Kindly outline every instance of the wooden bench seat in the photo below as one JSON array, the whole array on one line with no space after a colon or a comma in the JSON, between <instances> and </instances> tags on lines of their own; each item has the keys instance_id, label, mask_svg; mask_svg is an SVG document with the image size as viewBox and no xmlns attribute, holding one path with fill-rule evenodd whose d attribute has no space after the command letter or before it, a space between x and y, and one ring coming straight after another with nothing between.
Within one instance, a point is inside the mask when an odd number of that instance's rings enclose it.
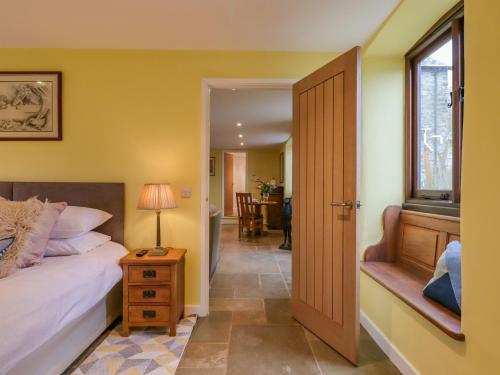
<instances>
[{"instance_id":1,"label":"wooden bench seat","mask_svg":"<svg viewBox=\"0 0 500 375\"><path fill-rule=\"evenodd\" d=\"M382 240L377 244L369 247L365 252L361 264L361 270L402 300L432 323L454 339L462 341L466 339L461 330L461 322L460 317L445 307L424 296L422 290L432 276L438 259L445 249L447 244L452 241L460 238L460 219L452 217L403 210L397 206L391 206L386 208L383 215L384 233Z\"/></svg>"}]
</instances>

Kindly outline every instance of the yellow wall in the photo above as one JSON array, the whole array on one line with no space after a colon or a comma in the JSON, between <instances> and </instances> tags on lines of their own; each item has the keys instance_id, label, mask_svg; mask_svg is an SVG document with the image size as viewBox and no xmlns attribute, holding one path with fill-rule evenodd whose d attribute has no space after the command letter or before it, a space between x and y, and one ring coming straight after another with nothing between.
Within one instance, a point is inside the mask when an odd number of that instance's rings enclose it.
<instances>
[{"instance_id":1,"label":"yellow wall","mask_svg":"<svg viewBox=\"0 0 500 375\"><path fill-rule=\"evenodd\" d=\"M498 89L500 74L498 67L500 52L497 47L500 39L500 3L496 0L465 0L465 18L465 78L466 87L463 152L462 205L461 209L462 221L461 235L464 250L463 257L463 327L467 341L466 354L462 372L470 374L500 374L500 364L498 360L498 342L500 335L500 273L497 268L500 263L500 246L496 238L499 225L500 197L497 192L500 184L500 152L498 146L500 135L500 114L498 107L500 96Z\"/></svg>"},{"instance_id":2,"label":"yellow wall","mask_svg":"<svg viewBox=\"0 0 500 375\"><path fill-rule=\"evenodd\" d=\"M257 187L255 180L257 177L263 181L269 181L273 179L279 184L280 162L280 148L275 149L252 149L247 151L247 190L252 193L255 198L260 198L260 191Z\"/></svg>"},{"instance_id":3,"label":"yellow wall","mask_svg":"<svg viewBox=\"0 0 500 375\"><path fill-rule=\"evenodd\" d=\"M391 57L365 57L362 62L362 106L361 159L361 197L362 207L360 211L361 217L361 249L365 249L369 245L379 241L381 234L381 213L388 204L401 204L404 198L403 192L404 128L403 124L404 114L404 60L400 57L395 58Z\"/></svg>"},{"instance_id":4,"label":"yellow wall","mask_svg":"<svg viewBox=\"0 0 500 375\"><path fill-rule=\"evenodd\" d=\"M126 220L125 235L127 248L154 244L155 228L154 213L136 210L137 199L143 183L155 181L169 181L174 189L179 207L164 214L164 244L188 248L186 276L186 304L199 304L199 275L201 180L200 128L201 120L201 80L205 77L264 78L301 78L332 59L335 54L328 53L241 52L82 50L32 49L0 49L0 71L23 70L61 70L63 74L63 142L2 142L0 148L0 180L63 181L114 181L126 183ZM192 199L180 199L179 190L185 187L193 188Z\"/></svg>"},{"instance_id":5,"label":"yellow wall","mask_svg":"<svg viewBox=\"0 0 500 375\"><path fill-rule=\"evenodd\" d=\"M378 284L361 273L361 309L422 375L489 375L500 374L500 365L496 357L500 330L500 301L498 293L500 254L499 244L491 235L498 230L498 212L500 208L500 197L495 193L500 182L498 167L500 160L497 143L500 136L500 115L497 109L500 97L496 87L500 79L500 74L496 68L500 55L495 47L500 37L498 18L500 2L492 0L465 0L465 55L466 99L464 129L462 194L463 292L462 327L467 340L462 343L451 339ZM415 0L404 0L365 51L363 62L362 194L362 249L376 241L381 230L380 217L383 207L389 204L401 203L403 195L402 142L403 57L405 52L444 13L454 5L455 1Z\"/></svg>"},{"instance_id":6,"label":"yellow wall","mask_svg":"<svg viewBox=\"0 0 500 375\"><path fill-rule=\"evenodd\" d=\"M440 18L458 2L458 0L401 0L398 6L386 20L372 37L370 41L364 47L364 55L373 57L378 56L384 57L391 56L403 56Z\"/></svg>"}]
</instances>

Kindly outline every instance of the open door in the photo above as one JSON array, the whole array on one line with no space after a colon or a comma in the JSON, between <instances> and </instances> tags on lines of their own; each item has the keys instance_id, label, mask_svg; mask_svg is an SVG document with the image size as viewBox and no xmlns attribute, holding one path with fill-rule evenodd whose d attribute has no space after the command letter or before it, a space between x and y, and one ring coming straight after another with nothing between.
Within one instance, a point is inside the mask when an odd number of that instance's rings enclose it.
<instances>
[{"instance_id":1,"label":"open door","mask_svg":"<svg viewBox=\"0 0 500 375\"><path fill-rule=\"evenodd\" d=\"M292 307L295 318L354 364L358 363L359 321L359 258L357 250L358 154L358 130L360 98L360 48L356 47L298 82L293 86L293 196Z\"/></svg>"}]
</instances>

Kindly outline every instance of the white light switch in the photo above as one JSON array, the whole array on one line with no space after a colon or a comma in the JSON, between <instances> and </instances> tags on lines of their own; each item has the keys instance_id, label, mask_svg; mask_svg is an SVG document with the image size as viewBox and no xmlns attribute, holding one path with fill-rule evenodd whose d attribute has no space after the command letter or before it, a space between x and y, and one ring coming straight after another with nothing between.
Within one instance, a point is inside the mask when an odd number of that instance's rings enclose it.
<instances>
[{"instance_id":1,"label":"white light switch","mask_svg":"<svg viewBox=\"0 0 500 375\"><path fill-rule=\"evenodd\" d=\"M181 191L181 198L191 198L192 194L192 189L190 188L183 188Z\"/></svg>"}]
</instances>

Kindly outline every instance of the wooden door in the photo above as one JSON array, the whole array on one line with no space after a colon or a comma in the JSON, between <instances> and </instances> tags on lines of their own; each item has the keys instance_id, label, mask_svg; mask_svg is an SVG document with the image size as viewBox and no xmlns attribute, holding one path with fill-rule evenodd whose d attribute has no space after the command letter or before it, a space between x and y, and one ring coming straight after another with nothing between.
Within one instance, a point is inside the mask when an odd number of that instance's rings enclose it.
<instances>
[{"instance_id":1,"label":"wooden door","mask_svg":"<svg viewBox=\"0 0 500 375\"><path fill-rule=\"evenodd\" d=\"M360 81L360 48L356 47L295 84L293 88L293 193L292 310L295 318L354 364L358 363L359 319L359 257L357 251L357 226L358 136Z\"/></svg>"},{"instance_id":2,"label":"wooden door","mask_svg":"<svg viewBox=\"0 0 500 375\"><path fill-rule=\"evenodd\" d=\"M233 188L234 184L234 162L233 155L229 153L224 153L224 216L234 216L233 202L234 196Z\"/></svg>"}]
</instances>

